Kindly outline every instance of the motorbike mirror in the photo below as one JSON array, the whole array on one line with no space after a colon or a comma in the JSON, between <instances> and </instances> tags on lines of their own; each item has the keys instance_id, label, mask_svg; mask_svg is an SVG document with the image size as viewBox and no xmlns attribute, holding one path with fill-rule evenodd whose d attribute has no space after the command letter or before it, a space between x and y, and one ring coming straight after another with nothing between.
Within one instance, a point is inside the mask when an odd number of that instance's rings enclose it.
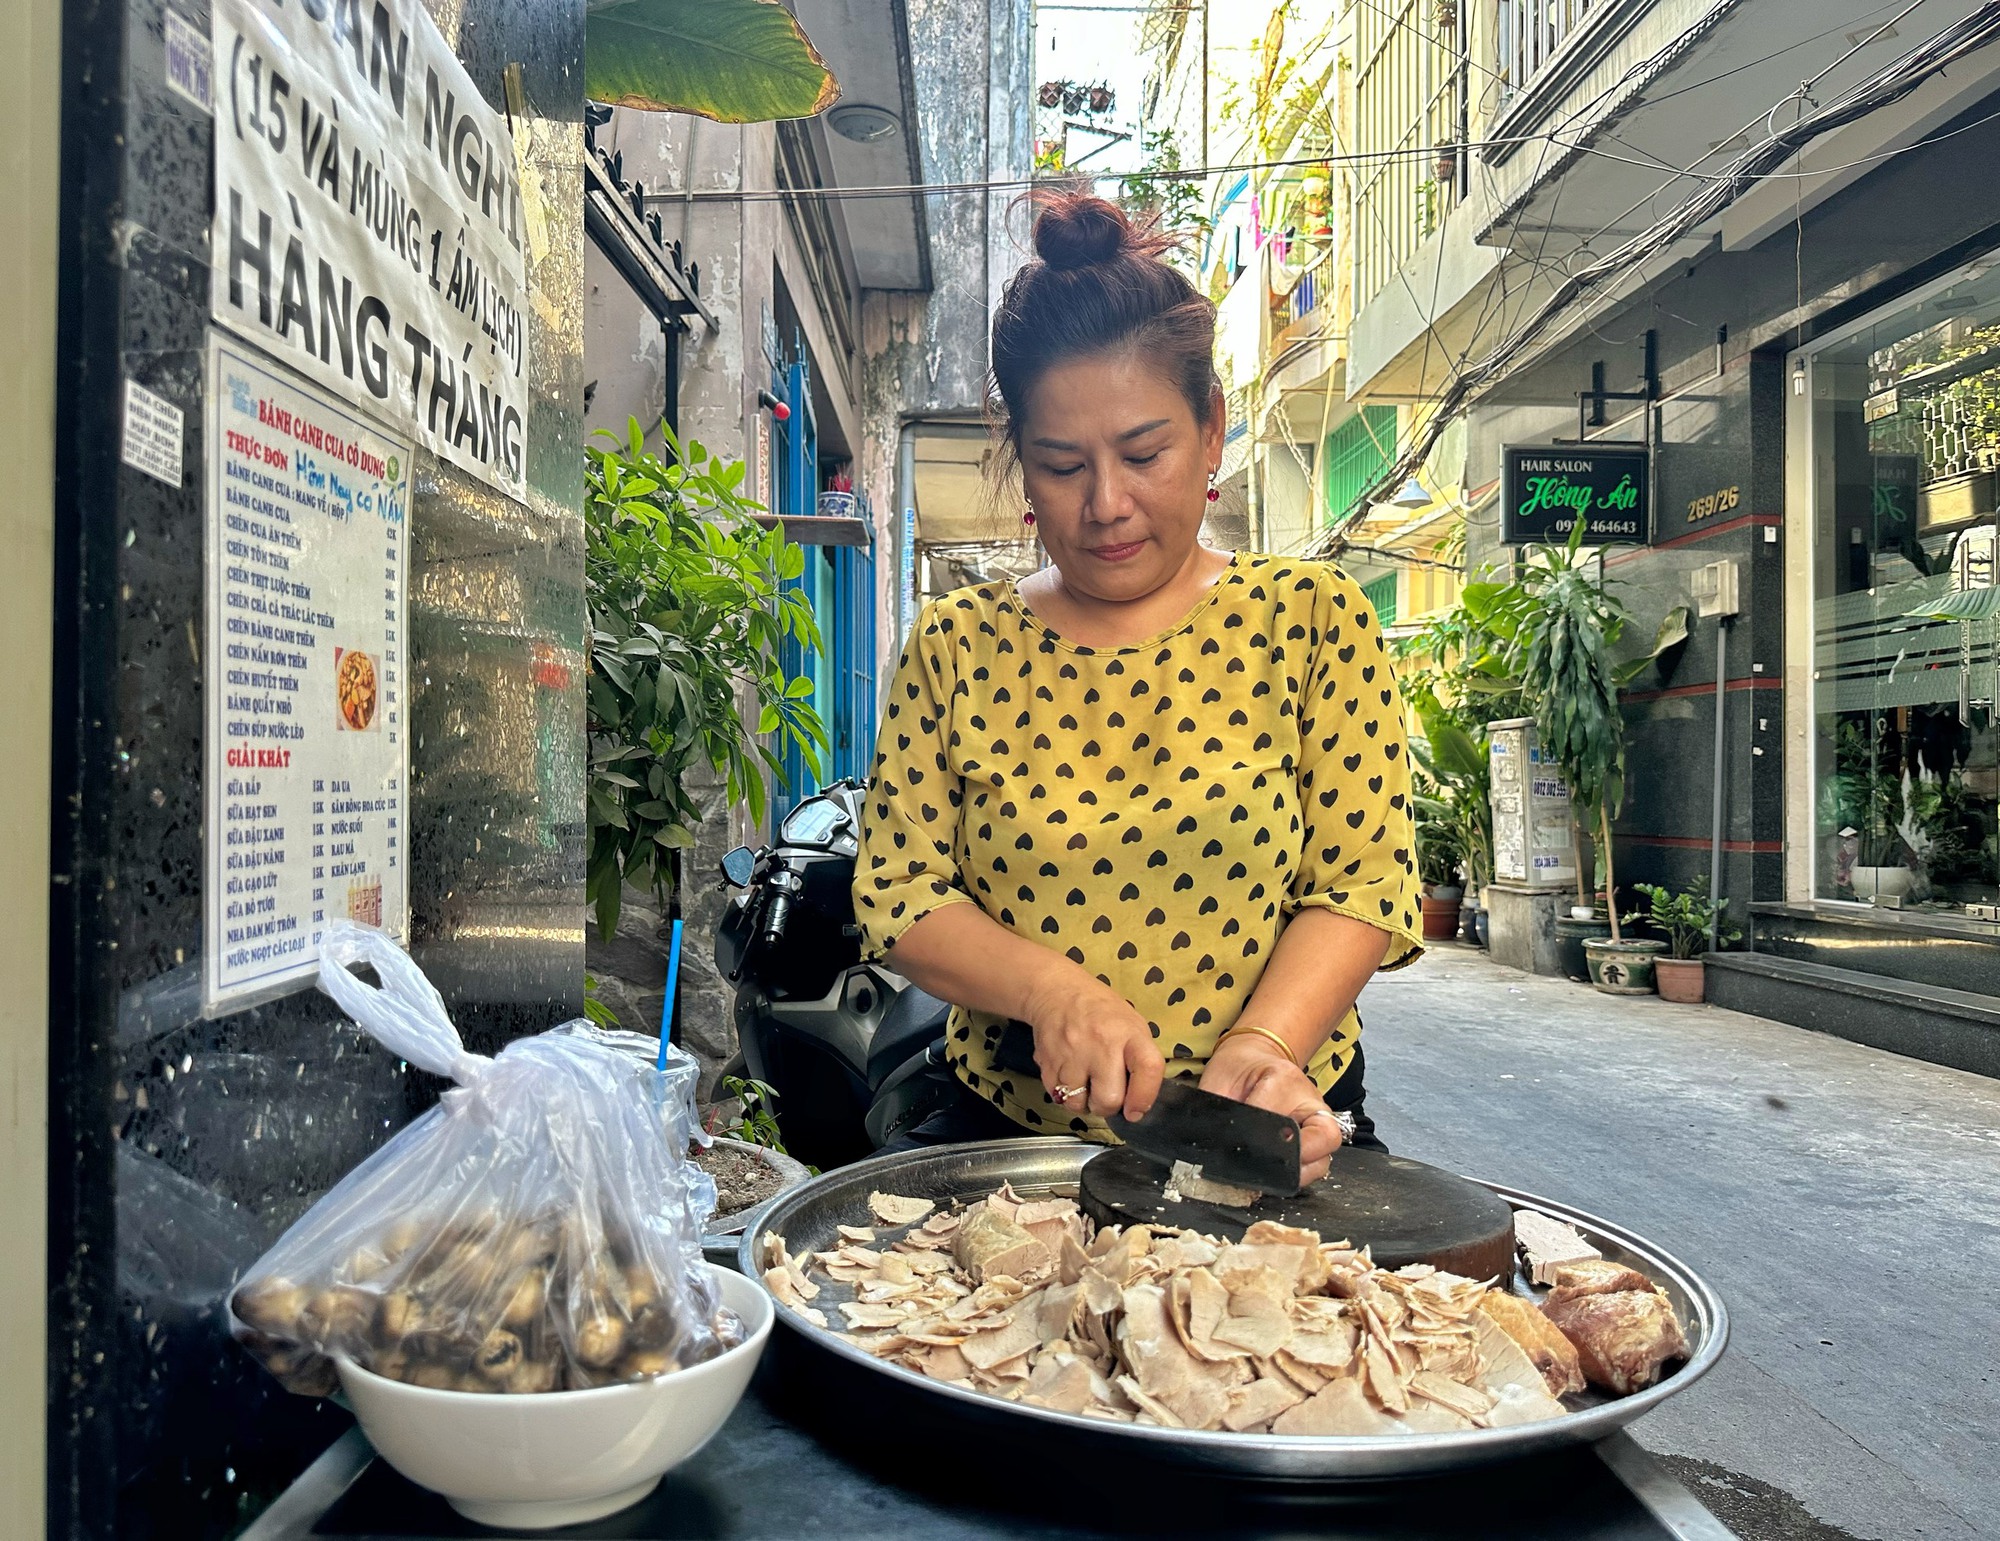
<instances>
[{"instance_id":1,"label":"motorbike mirror","mask_svg":"<svg viewBox=\"0 0 2000 1541\"><path fill-rule=\"evenodd\" d=\"M746 846L739 846L723 856L720 865L721 874L730 887L747 888L752 878L755 862L754 853Z\"/></svg>"}]
</instances>

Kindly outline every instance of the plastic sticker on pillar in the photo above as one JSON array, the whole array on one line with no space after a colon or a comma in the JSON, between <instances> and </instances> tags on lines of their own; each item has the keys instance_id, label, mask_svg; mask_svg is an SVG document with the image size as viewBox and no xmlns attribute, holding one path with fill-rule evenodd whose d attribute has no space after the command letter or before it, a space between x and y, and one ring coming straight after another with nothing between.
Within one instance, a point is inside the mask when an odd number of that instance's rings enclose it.
<instances>
[{"instance_id":1,"label":"plastic sticker on pillar","mask_svg":"<svg viewBox=\"0 0 2000 1541\"><path fill-rule=\"evenodd\" d=\"M124 463L177 489L183 482L182 446L185 416L180 408L127 377L125 385L121 456Z\"/></svg>"},{"instance_id":2,"label":"plastic sticker on pillar","mask_svg":"<svg viewBox=\"0 0 2000 1541\"><path fill-rule=\"evenodd\" d=\"M163 40L166 82L171 90L204 112L212 113L211 69L212 59L209 39L202 30L168 6L163 13Z\"/></svg>"},{"instance_id":3,"label":"plastic sticker on pillar","mask_svg":"<svg viewBox=\"0 0 2000 1541\"><path fill-rule=\"evenodd\" d=\"M404 800L408 762L403 673L411 446L266 362L251 350L215 337L210 349L207 430L205 836L203 1006L211 1016L306 985L316 975L320 937L333 920L351 918L404 937L408 910Z\"/></svg>"},{"instance_id":4,"label":"plastic sticker on pillar","mask_svg":"<svg viewBox=\"0 0 2000 1541\"><path fill-rule=\"evenodd\" d=\"M527 228L513 137L504 117L489 106L419 0L287 5L280 0L213 0L215 175L210 304L214 318L314 380L407 432L437 455L517 499L524 495L527 403Z\"/></svg>"},{"instance_id":5,"label":"plastic sticker on pillar","mask_svg":"<svg viewBox=\"0 0 2000 1541\"><path fill-rule=\"evenodd\" d=\"M1490 777L1494 838L1494 873L1497 880L1540 888L1568 887L1575 879L1571 802L1567 781L1541 757L1532 718L1488 723Z\"/></svg>"}]
</instances>

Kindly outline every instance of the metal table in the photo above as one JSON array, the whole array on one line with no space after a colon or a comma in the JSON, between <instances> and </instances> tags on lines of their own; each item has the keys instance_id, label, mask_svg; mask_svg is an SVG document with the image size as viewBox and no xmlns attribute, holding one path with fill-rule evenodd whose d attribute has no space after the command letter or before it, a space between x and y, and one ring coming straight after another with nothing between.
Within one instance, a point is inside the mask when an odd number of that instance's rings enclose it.
<instances>
[{"instance_id":1,"label":"metal table","mask_svg":"<svg viewBox=\"0 0 2000 1541\"><path fill-rule=\"evenodd\" d=\"M802 1377L788 1376L780 1335L745 1400L715 1439L639 1505L594 1524L541 1534L651 1541L837 1541L977 1541L1033 1535L1055 1541L1197 1535L1217 1541L1260 1541L1311 1536L1333 1541L1726 1541L1732 1535L1623 1432L1600 1443L1441 1478L1336 1487L1234 1480L1152 1466L1067 1466L1061 1448L1010 1445L987 1428L946 1420L884 1419L881 1408L813 1392L817 1405L800 1405ZM239 1541L313 1541L318 1538L424 1541L503 1534L474 1525L379 1462L357 1428L335 1443Z\"/></svg>"}]
</instances>

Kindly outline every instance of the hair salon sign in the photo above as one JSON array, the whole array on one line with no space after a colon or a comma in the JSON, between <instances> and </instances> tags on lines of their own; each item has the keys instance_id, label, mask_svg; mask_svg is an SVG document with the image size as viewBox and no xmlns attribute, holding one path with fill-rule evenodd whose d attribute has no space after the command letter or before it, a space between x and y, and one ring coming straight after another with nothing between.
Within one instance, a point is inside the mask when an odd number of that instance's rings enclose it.
<instances>
[{"instance_id":1,"label":"hair salon sign","mask_svg":"<svg viewBox=\"0 0 2000 1541\"><path fill-rule=\"evenodd\" d=\"M526 235L514 140L505 117L490 107L419 0L213 0L215 203L211 246L211 310L217 320L298 371L412 435L433 452L514 497L523 496L528 393Z\"/></svg>"},{"instance_id":2,"label":"hair salon sign","mask_svg":"<svg viewBox=\"0 0 2000 1541\"><path fill-rule=\"evenodd\" d=\"M1502 540L1508 543L1566 543L1579 519L1584 522L1584 545L1645 544L1650 540L1649 451L1638 447L1539 446L1507 448L1502 493Z\"/></svg>"}]
</instances>

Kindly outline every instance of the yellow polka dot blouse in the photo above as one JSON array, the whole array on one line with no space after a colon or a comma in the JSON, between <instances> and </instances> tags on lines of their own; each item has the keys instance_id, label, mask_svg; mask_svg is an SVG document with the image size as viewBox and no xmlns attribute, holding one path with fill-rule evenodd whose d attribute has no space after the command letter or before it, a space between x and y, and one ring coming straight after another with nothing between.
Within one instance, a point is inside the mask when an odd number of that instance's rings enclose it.
<instances>
[{"instance_id":1,"label":"yellow polka dot blouse","mask_svg":"<svg viewBox=\"0 0 2000 1541\"><path fill-rule=\"evenodd\" d=\"M1169 632L1131 647L1084 647L1054 634L1006 583L963 589L929 603L917 620L889 691L865 815L853 896L868 956L886 957L903 930L941 905L972 902L1008 929L1064 954L1118 991L1147 1019L1172 1072L1197 1072L1252 995L1288 916L1303 906L1325 907L1391 933L1385 968L1409 963L1421 952L1404 713L1377 621L1359 587L1335 566L1239 554L1198 607ZM1109 1138L1101 1123L1050 1103L1034 1073L996 1067L1005 1022L960 1008L948 1028L948 1056L958 1077L1027 1128ZM1306 1069L1325 1090L1350 1061L1360 1028L1352 1011Z\"/></svg>"}]
</instances>

